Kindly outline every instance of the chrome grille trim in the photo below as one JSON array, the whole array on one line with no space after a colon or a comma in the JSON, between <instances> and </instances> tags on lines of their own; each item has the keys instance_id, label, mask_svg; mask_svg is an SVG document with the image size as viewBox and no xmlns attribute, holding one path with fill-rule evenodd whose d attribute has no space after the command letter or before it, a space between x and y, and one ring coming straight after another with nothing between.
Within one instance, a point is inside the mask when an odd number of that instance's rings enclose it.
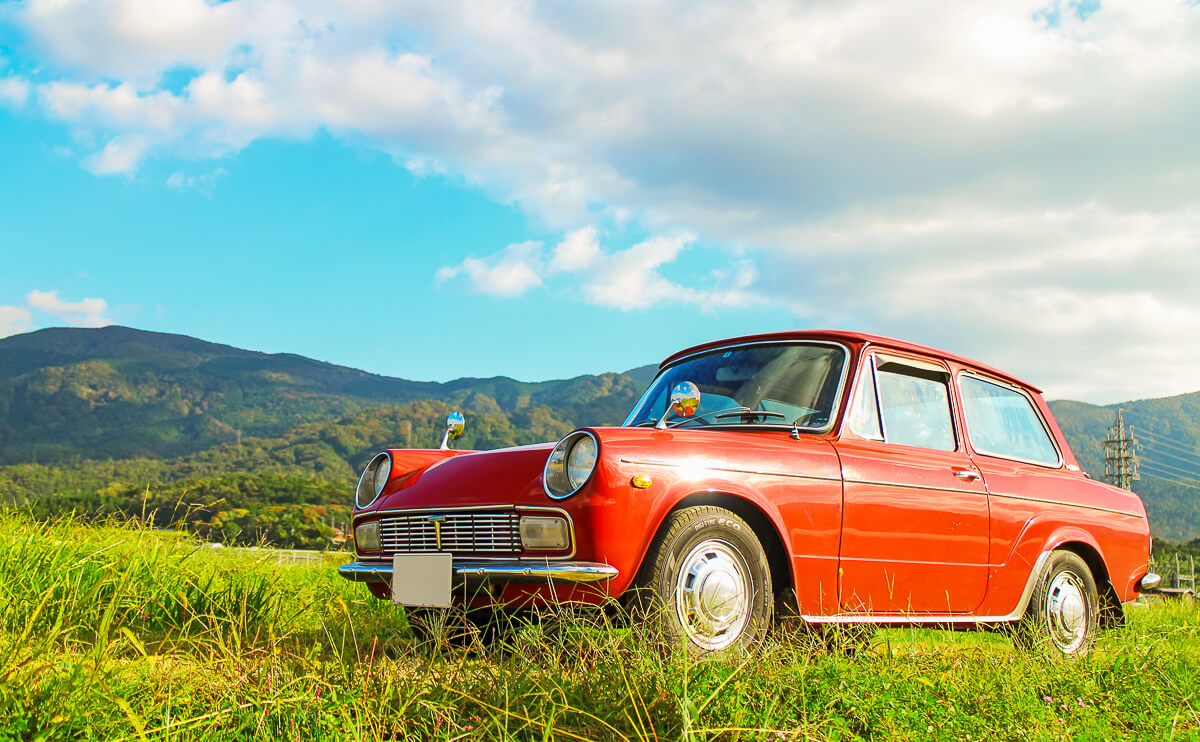
<instances>
[{"instance_id":1,"label":"chrome grille trim","mask_svg":"<svg viewBox=\"0 0 1200 742\"><path fill-rule=\"evenodd\" d=\"M384 515L380 520L380 536L384 554L432 552L438 551L436 527L430 517L441 518L441 551L465 554L516 555L521 552L519 525L520 515L515 510L496 512L481 511L429 510Z\"/></svg>"}]
</instances>

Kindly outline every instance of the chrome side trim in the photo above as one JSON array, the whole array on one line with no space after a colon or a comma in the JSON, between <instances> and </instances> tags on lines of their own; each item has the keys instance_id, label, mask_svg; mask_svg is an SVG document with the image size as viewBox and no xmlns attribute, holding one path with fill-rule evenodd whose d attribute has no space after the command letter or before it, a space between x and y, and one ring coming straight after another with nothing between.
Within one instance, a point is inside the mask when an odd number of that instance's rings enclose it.
<instances>
[{"instance_id":1,"label":"chrome side trim","mask_svg":"<svg viewBox=\"0 0 1200 742\"><path fill-rule=\"evenodd\" d=\"M1141 514L1093 505L1046 499L1005 493L991 492L990 495L996 497L1056 505L1081 508L1122 515L1141 519L1145 517Z\"/></svg>"},{"instance_id":2,"label":"chrome side trim","mask_svg":"<svg viewBox=\"0 0 1200 742\"><path fill-rule=\"evenodd\" d=\"M621 423L621 427L629 427L634 413L640 408L658 379L666 370L687 360L699 356L743 347L791 345L818 345L839 348L843 353L843 365L830 414L830 422L821 428L801 427L800 431L820 434L832 431L839 421L845 387L849 376L852 357L849 346L839 341L798 338L740 343L718 346L686 355L676 359L668 366L660 366L657 373L633 407L626 419ZM793 427L789 425L760 424L753 426L773 429ZM710 425L700 429L719 427L747 427L738 425L718 426Z\"/></svg>"},{"instance_id":3,"label":"chrome side trim","mask_svg":"<svg viewBox=\"0 0 1200 742\"><path fill-rule=\"evenodd\" d=\"M1018 620L1023 616L1031 599L1038 578L1052 550L1047 550L1040 554L1033 566L1020 599L1013 611L1006 615L984 616L961 614L919 614L915 613L845 614L830 616L820 616L800 615L807 622L821 624L852 624L859 623L882 624L940 625L959 624L989 624L1010 622Z\"/></svg>"},{"instance_id":4,"label":"chrome side trim","mask_svg":"<svg viewBox=\"0 0 1200 742\"><path fill-rule=\"evenodd\" d=\"M352 522L352 529L369 516L380 516L394 514L401 514L466 511L514 510L520 513L528 511L532 513L549 512L560 515L567 520L571 539L569 553L552 556L519 556L517 560L552 561L570 560L575 554L577 548L574 523L570 513L563 508L550 506L523 506L511 504L408 508L371 511L357 515ZM502 557L472 557L473 561L496 560L508 561L514 558L510 556ZM356 551L356 557L361 558Z\"/></svg>"},{"instance_id":5,"label":"chrome side trim","mask_svg":"<svg viewBox=\"0 0 1200 742\"><path fill-rule=\"evenodd\" d=\"M989 494L986 490L982 489L978 490L971 490L927 485L907 484L871 480L845 479L845 484L858 484L900 488L937 491L985 496Z\"/></svg>"},{"instance_id":6,"label":"chrome side trim","mask_svg":"<svg viewBox=\"0 0 1200 742\"><path fill-rule=\"evenodd\" d=\"M1161 583L1162 577L1154 572L1150 572L1141 578L1137 585L1139 591L1142 592L1152 590L1158 587Z\"/></svg>"},{"instance_id":7,"label":"chrome side trim","mask_svg":"<svg viewBox=\"0 0 1200 742\"><path fill-rule=\"evenodd\" d=\"M596 583L614 578L620 573L616 568L607 564L591 562L552 562L546 561L541 564L511 560L499 562L495 561L455 559L451 570L456 583L494 582L501 584L535 585L546 584L564 585ZM353 582L390 584L393 571L391 563L386 561L372 562L359 561L340 566L337 573L346 579Z\"/></svg>"},{"instance_id":8,"label":"chrome side trim","mask_svg":"<svg viewBox=\"0 0 1200 742\"><path fill-rule=\"evenodd\" d=\"M979 454L1000 459L1019 462L1051 469L1063 469L1065 461L1060 446L1038 407L1033 401L1028 392L1017 385L994 378L969 369L962 369L955 375L955 383L962 408L964 428L971 450ZM966 411L966 406L962 396L961 379L963 375L974 377L978 380L1008 389L1017 393L1025 398L1034 412L1058 456L1057 462L1052 464L991 452L976 448L970 433L970 424Z\"/></svg>"},{"instance_id":9,"label":"chrome side trim","mask_svg":"<svg viewBox=\"0 0 1200 742\"><path fill-rule=\"evenodd\" d=\"M801 474L763 470L741 469L728 467L710 466L704 466L703 468L712 471L718 471L731 473L752 474L811 480L841 482L842 478L838 476L828 476ZM621 458L619 462L627 464L657 466L669 468L678 468L681 464L674 462L670 462L642 459L631 459Z\"/></svg>"}]
</instances>

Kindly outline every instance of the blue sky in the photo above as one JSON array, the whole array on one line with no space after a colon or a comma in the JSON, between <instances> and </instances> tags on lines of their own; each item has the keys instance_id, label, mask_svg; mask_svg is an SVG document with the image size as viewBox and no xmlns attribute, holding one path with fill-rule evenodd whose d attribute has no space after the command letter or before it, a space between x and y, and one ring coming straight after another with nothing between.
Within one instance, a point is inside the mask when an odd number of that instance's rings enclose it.
<instances>
[{"instance_id":1,"label":"blue sky","mask_svg":"<svg viewBox=\"0 0 1200 742\"><path fill-rule=\"evenodd\" d=\"M5 269L0 275L0 304L20 305L30 290L56 291L65 302L103 296L107 320L143 329L180 333L266 352L291 352L388 375L441 380L467 375L506 375L532 380L627 368L657 361L680 346L717 336L792 327L795 323L767 309L702 313L676 304L630 313L577 301L567 289L540 288L512 303L435 282L438 268L530 239L553 242L557 236L513 206L496 202L457 178L415 176L382 154L319 134L304 141L262 141L215 163L172 160L154 163L130 177L97 178L80 167L76 158L55 151L73 144L61 125L2 112L0 122L0 218ZM178 189L166 185L173 172L209 177L221 170L210 185ZM643 237L635 228L611 228L615 244L632 244ZM34 324L60 325L61 317L34 310ZM703 271L703 254L693 264Z\"/></svg>"},{"instance_id":2,"label":"blue sky","mask_svg":"<svg viewBox=\"0 0 1200 742\"><path fill-rule=\"evenodd\" d=\"M28 0L0 5L0 336L46 326L118 323L275 352L292 352L389 375L435 380L502 374L524 379L555 378L653 363L682 346L719 337L803 327L844 327L897 336L964 353L1025 376L1054 396L1104 402L1200 390L1200 347L1177 339L1200 334L1200 142L1200 8L1188 0L1116 0L1100 3L917 0L902 7L877 0L805 5L731 4L696 14L688 3L627 6L481 2L464 14L445 4L242 0Z\"/></svg>"}]
</instances>

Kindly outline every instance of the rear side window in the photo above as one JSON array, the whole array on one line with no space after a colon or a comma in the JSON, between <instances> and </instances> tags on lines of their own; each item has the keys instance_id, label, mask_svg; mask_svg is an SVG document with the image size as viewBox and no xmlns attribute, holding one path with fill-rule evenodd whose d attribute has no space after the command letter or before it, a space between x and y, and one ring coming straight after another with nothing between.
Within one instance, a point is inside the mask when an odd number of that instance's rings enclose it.
<instances>
[{"instance_id":1,"label":"rear side window","mask_svg":"<svg viewBox=\"0 0 1200 742\"><path fill-rule=\"evenodd\" d=\"M851 429L863 437L899 444L953 452L957 448L950 407L947 372L932 364L921 362L905 362L889 356L875 355L863 374L851 420Z\"/></svg>"},{"instance_id":2,"label":"rear side window","mask_svg":"<svg viewBox=\"0 0 1200 742\"><path fill-rule=\"evenodd\" d=\"M1014 389L973 376L962 375L959 382L969 436L973 448L980 453L1056 467L1060 461L1059 454L1046 429L1028 397Z\"/></svg>"}]
</instances>

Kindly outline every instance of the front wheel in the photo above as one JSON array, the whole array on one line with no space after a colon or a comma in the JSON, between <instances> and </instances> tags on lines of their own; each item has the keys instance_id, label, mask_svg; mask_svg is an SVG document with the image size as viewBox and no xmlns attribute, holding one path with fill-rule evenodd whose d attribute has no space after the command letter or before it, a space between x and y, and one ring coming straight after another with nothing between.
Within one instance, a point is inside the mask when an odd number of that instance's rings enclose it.
<instances>
[{"instance_id":1,"label":"front wheel","mask_svg":"<svg viewBox=\"0 0 1200 742\"><path fill-rule=\"evenodd\" d=\"M1043 645L1062 656L1083 656L1091 650L1100 626L1100 598L1093 574L1084 560L1072 551L1056 550L1048 558L1037 581L1030 603L1016 631L1017 643L1029 647Z\"/></svg>"},{"instance_id":2,"label":"front wheel","mask_svg":"<svg viewBox=\"0 0 1200 742\"><path fill-rule=\"evenodd\" d=\"M727 650L744 651L760 640L770 625L773 596L769 563L764 549L752 528L733 512L712 505L685 508L670 515L650 549L638 581L637 595L643 603L648 596L668 637L684 641L690 652L705 653Z\"/></svg>"}]
</instances>

